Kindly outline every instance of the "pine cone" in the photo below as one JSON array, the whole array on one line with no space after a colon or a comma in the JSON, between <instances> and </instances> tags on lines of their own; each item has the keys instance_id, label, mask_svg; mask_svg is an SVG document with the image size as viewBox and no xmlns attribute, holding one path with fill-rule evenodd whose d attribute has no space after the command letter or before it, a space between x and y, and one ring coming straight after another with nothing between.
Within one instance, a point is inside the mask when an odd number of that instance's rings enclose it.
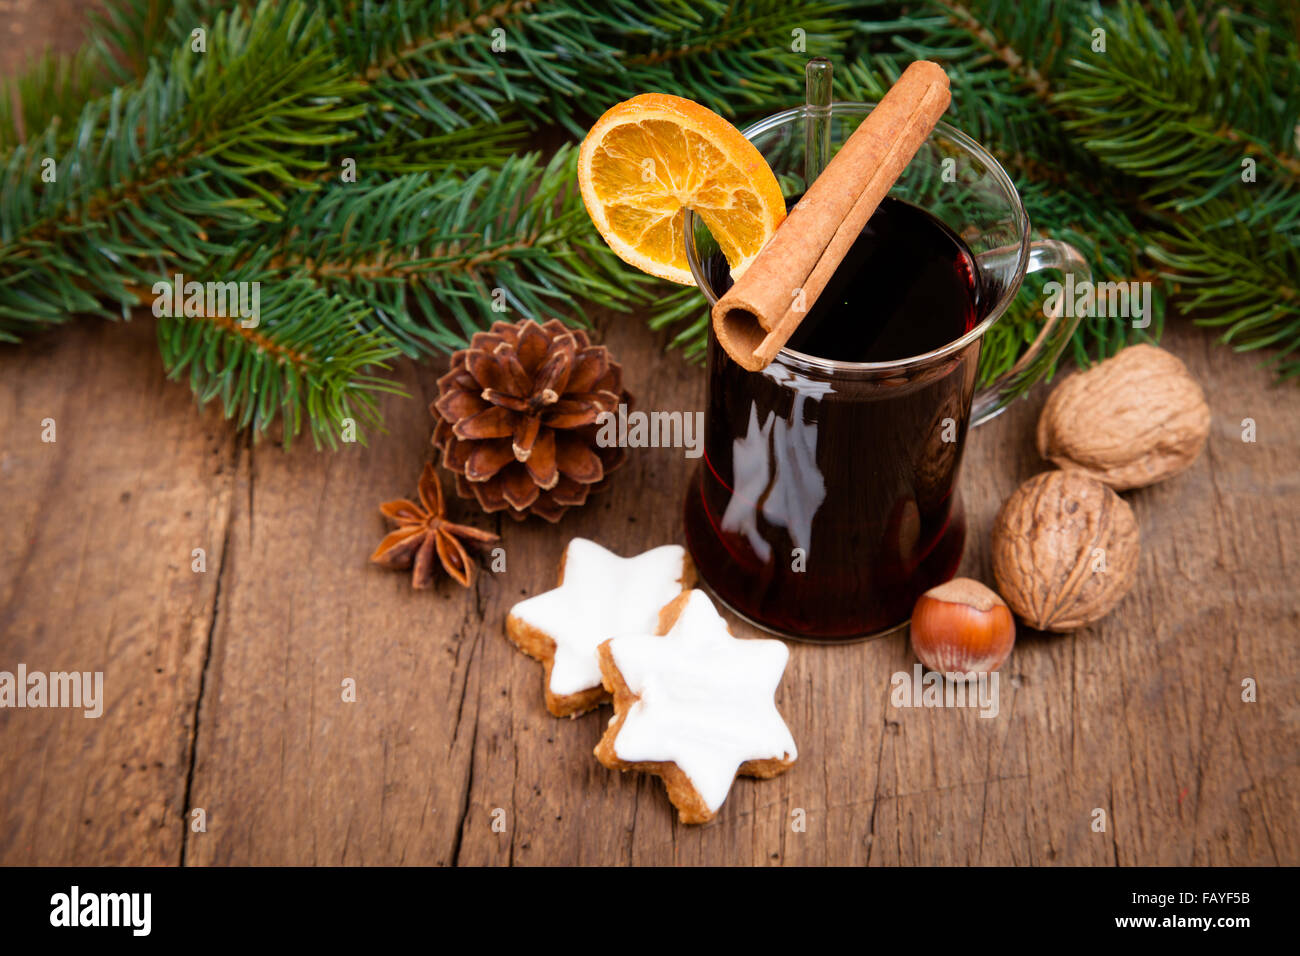
<instances>
[{"instance_id":1,"label":"pine cone","mask_svg":"<svg viewBox=\"0 0 1300 956\"><path fill-rule=\"evenodd\" d=\"M474 334L470 347L452 355L450 371L438 380L439 396L429 409L437 421L432 443L442 451L442 465L455 474L458 495L475 498L487 513L505 509L519 521L530 512L555 523L569 507L583 505L589 493L603 486L608 475L625 461L626 449L597 445L597 416L631 400L622 388L620 364L612 361L605 346L592 346L586 334L552 319L542 326L530 319L515 325L498 321L490 331Z\"/></svg>"}]
</instances>

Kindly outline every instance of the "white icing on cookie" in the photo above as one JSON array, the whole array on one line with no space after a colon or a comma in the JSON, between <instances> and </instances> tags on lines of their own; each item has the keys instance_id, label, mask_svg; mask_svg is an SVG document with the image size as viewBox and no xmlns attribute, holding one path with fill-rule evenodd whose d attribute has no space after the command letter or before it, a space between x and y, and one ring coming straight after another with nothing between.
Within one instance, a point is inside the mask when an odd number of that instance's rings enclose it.
<instances>
[{"instance_id":1,"label":"white icing on cookie","mask_svg":"<svg viewBox=\"0 0 1300 956\"><path fill-rule=\"evenodd\" d=\"M788 648L778 640L735 638L705 592L693 590L673 627L663 636L648 634L614 638L609 649L625 683L640 698L629 709L614 742L616 756L627 762L672 761L687 775L711 812L716 812L725 799L740 765L749 760L796 758L795 741L775 705L774 696L788 659Z\"/></svg>"},{"instance_id":2,"label":"white icing on cookie","mask_svg":"<svg viewBox=\"0 0 1300 956\"><path fill-rule=\"evenodd\" d=\"M516 604L510 614L551 637L556 646L549 688L556 695L570 695L601 685L597 648L604 640L623 635L652 633L657 630L659 611L681 593L686 550L678 545L665 545L629 558L621 558L591 540L575 538L566 546L563 585Z\"/></svg>"}]
</instances>

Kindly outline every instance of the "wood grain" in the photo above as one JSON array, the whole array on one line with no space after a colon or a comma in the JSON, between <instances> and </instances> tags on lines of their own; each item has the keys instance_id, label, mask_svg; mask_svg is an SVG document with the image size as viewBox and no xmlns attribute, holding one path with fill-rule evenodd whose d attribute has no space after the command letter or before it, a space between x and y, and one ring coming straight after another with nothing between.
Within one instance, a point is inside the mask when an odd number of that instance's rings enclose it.
<instances>
[{"instance_id":1,"label":"wood grain","mask_svg":"<svg viewBox=\"0 0 1300 956\"><path fill-rule=\"evenodd\" d=\"M125 325L82 323L1 352L3 427L2 665L106 670L108 710L98 722L55 711L0 711L6 746L0 756L0 861L250 863L1078 863L1297 863L1296 595L1300 443L1296 396L1195 330L1179 326L1166 341L1209 386L1216 421L1207 454L1183 477L1129 495L1144 530L1139 582L1114 615L1073 637L1021 632L996 719L956 710L896 709L889 704L889 675L914 663L902 638L834 648L796 645L778 700L802 748L794 770L772 781L739 780L720 818L703 828L677 825L657 781L603 770L590 755L605 718L554 719L543 710L539 666L511 647L502 626L511 603L551 584L561 546L572 535L592 536L625 553L680 538L680 497L692 464L674 449L638 450L608 491L558 525L490 521L459 500L458 514L503 534L507 572L481 575L470 593L445 580L429 593L364 561L383 530L376 503L411 490L425 452L436 367L403 366L401 381L413 397L387 402L388 436L332 454L249 443L162 378L147 320ZM973 434L961 482L973 532L962 572L989 579L986 533L1000 500L1041 466L1031 442L1040 393ZM702 373L667 354L636 319L605 320L608 342L630 370L642 408L692 409L702 402ZM186 828L186 806L206 810L207 832ZM190 571L191 547L207 547L208 572ZM41 444L39 421L58 421L58 442ZM1259 682L1259 702L1240 701L1244 677ZM1241 442L1242 418L1256 419L1259 442ZM1091 831L1094 808L1107 812L1106 833ZM343 701L343 679L356 680L356 703ZM806 831L791 829L795 809L806 812Z\"/></svg>"},{"instance_id":2,"label":"wood grain","mask_svg":"<svg viewBox=\"0 0 1300 956\"><path fill-rule=\"evenodd\" d=\"M183 813L203 663L231 511L231 474L237 440L218 416L188 408L187 388L163 380L149 323L89 323L47 334L20 347L0 347L0 636L0 669L103 671L105 704L102 718L86 719L80 711L0 709L0 863L118 862L159 864L180 862ZM192 571L195 548L205 551L206 573ZM46 418L54 420L54 443L41 441Z\"/></svg>"},{"instance_id":3,"label":"wood grain","mask_svg":"<svg viewBox=\"0 0 1300 956\"><path fill-rule=\"evenodd\" d=\"M637 450L609 490L557 526L494 520L457 501L458 516L502 533L507 571L483 574L469 593L444 580L427 593L365 561L384 530L377 503L412 491L426 454L437 363L401 365L397 375L412 397L383 402L390 433L335 453L252 443L162 375L150 318L123 324L77 322L0 353L0 668L104 670L107 705L98 721L65 711L0 710L0 863L371 864L1300 864L1300 646L1300 393L1185 323L1171 320L1166 343L1206 386L1214 418L1208 449L1187 474L1129 494L1143 532L1138 584L1111 617L1070 637L1023 631L1005 671L1000 713L891 707L888 680L914 662L901 637L830 649L796 644L777 700L801 748L795 768L772 781L739 780L717 820L698 828L678 824L657 780L604 770L590 755L610 711L558 721L544 711L538 665L511 647L502 625L512 603L551 585L564 541L583 534L625 554L681 538L680 505L692 464L674 449ZM1043 465L1032 444L1042 389L972 435L961 480L971 531L962 573L991 581L986 536L999 503ZM640 316L594 315L643 409L702 408L703 372L663 350ZM41 442L41 419L56 419L57 442ZM187 827L192 807L206 811L206 832ZM1241 701L1243 679L1258 682L1258 702ZM1242 442L1242 419L1257 422L1258 441ZM206 571L191 570L193 548L205 549ZM1106 831L1092 830L1095 810L1105 811Z\"/></svg>"}]
</instances>

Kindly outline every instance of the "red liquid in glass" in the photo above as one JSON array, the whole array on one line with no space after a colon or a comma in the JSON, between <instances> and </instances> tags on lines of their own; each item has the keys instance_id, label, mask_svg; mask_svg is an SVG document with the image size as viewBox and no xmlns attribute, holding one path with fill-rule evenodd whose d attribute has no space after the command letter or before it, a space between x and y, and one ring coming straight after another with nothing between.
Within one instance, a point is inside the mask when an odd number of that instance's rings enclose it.
<instances>
[{"instance_id":1,"label":"red liquid in glass","mask_svg":"<svg viewBox=\"0 0 1300 956\"><path fill-rule=\"evenodd\" d=\"M817 371L781 359L759 374L744 371L710 338L705 454L688 490L684 513L687 544L705 582L728 606L761 625L810 640L851 640L904 622L921 593L955 574L965 542L964 516L954 493L971 406L979 340L925 368L902 368L870 378L848 371ZM943 224L920 208L886 198L787 347L807 355L847 362L884 362L924 354L956 340L983 320L979 275L968 247ZM732 284L726 264L719 254L705 264L706 276L719 296Z\"/></svg>"}]
</instances>

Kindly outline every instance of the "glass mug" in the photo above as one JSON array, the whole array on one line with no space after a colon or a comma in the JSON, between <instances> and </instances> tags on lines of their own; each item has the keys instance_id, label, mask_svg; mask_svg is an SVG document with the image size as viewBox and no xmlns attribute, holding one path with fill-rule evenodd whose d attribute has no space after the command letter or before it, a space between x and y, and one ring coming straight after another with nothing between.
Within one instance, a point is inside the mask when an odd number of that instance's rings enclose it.
<instances>
[{"instance_id":1,"label":"glass mug","mask_svg":"<svg viewBox=\"0 0 1300 956\"><path fill-rule=\"evenodd\" d=\"M758 627L793 639L824 642L850 641L887 633L907 622L917 597L955 574L965 543L965 519L955 486L968 429L993 417L1050 369L1073 333L1079 319L1049 313L1036 339L1012 369L987 387L975 388L982 336L1003 316L1027 273L1052 268L1090 281L1090 268L1076 249L1060 241L1030 239L1028 216L1013 184L998 162L971 138L940 122L889 194L918 206L946 224L969 247L980 275L983 319L962 336L931 352L887 362L837 362L785 348L762 372L746 372L718 345L710 324L704 453L688 489L684 512L687 544L702 580L723 603ZM831 156L872 109L871 103L834 103L826 107L798 107L761 120L743 131L770 164L788 199L802 193L821 166L809 144L820 138ZM687 210L684 227L686 254L691 273L712 307L721 293L710 278L718 247L700 220Z\"/></svg>"}]
</instances>

